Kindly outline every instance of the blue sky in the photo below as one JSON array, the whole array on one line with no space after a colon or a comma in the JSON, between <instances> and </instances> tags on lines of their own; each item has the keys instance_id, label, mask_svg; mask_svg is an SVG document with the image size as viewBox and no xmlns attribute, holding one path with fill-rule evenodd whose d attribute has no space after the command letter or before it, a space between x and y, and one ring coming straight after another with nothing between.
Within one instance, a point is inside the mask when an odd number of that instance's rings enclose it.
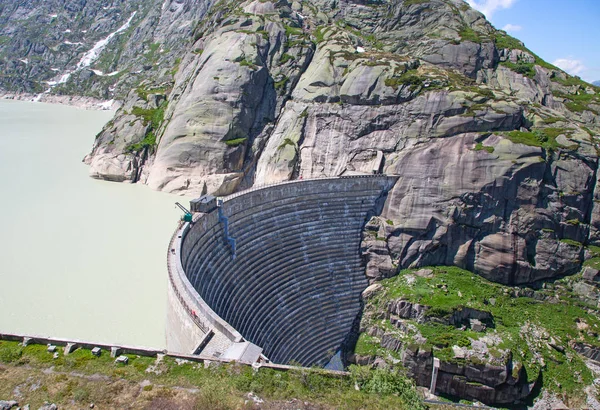
<instances>
[{"instance_id":1,"label":"blue sky","mask_svg":"<svg viewBox=\"0 0 600 410\"><path fill-rule=\"evenodd\" d=\"M577 75L589 82L600 80L600 0L466 0L469 4L483 13L492 23L496 28L506 30L513 36L524 42L527 47L545 60L563 69L573 75Z\"/></svg>"}]
</instances>

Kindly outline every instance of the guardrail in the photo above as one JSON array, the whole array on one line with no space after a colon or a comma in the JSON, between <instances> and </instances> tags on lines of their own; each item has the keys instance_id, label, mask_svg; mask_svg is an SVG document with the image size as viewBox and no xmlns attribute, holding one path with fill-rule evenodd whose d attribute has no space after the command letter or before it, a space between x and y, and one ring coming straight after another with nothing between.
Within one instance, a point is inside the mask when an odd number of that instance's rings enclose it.
<instances>
[{"instance_id":1,"label":"guardrail","mask_svg":"<svg viewBox=\"0 0 600 410\"><path fill-rule=\"evenodd\" d=\"M248 193L276 186L292 184L305 182L316 181L328 180L349 179L370 178L393 177L393 175L381 174L367 174L363 175L332 176L317 177L313 178L290 180L276 182L269 184L258 185L232 194L228 196L222 198L224 202L226 202Z\"/></svg>"},{"instance_id":2,"label":"guardrail","mask_svg":"<svg viewBox=\"0 0 600 410\"><path fill-rule=\"evenodd\" d=\"M88 350L98 347L110 352L112 348L116 348L120 350L120 354L133 354L146 357L155 357L159 354L163 354L167 357L186 360L192 362L202 363L206 362L225 363L239 363L245 365L250 365L257 369L262 368L268 368L283 371L304 371L315 372L335 377L344 377L349 375L349 372L323 369L318 369L276 364L272 363L252 363L208 356L183 354L145 347L122 345L115 345L104 343L99 343L74 339L67 339L41 336L6 333L0 333L0 340L19 342L24 342L26 339L29 344L65 346L70 343L76 348L82 348Z\"/></svg>"},{"instance_id":3,"label":"guardrail","mask_svg":"<svg viewBox=\"0 0 600 410\"><path fill-rule=\"evenodd\" d=\"M179 291L179 287L175 283L174 276L171 265L170 254L172 254L175 248L174 247L175 240L178 235L181 231L181 226L175 232L172 237L168 247L167 256L167 267L169 280L172 288L176 296L184 309L192 320L204 333L208 333L211 327L202 322L195 312L195 310L190 307L183 297ZM180 252L175 252L177 256Z\"/></svg>"}]
</instances>

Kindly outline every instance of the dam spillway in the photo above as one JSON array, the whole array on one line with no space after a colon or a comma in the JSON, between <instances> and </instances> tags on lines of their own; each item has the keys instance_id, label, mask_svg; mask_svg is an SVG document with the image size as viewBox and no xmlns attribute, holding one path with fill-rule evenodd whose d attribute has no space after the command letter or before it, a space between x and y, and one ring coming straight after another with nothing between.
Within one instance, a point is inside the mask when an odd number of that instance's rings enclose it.
<instances>
[{"instance_id":1,"label":"dam spillway","mask_svg":"<svg viewBox=\"0 0 600 410\"><path fill-rule=\"evenodd\" d=\"M397 178L378 175L292 181L265 187L253 188L225 198L219 208L197 215L193 222L184 225L172 244L169 254L171 271L170 308L167 327L167 347L171 350L188 350L197 352L196 342L205 346L204 336L211 328L217 336L208 350L221 355L229 344L245 340L261 347L264 355L274 363L297 363L306 366L327 364L333 355L342 349L347 341L361 307L360 295L368 285L360 252L361 233L367 219L377 211ZM190 305L182 310L180 305Z\"/></svg>"}]
</instances>

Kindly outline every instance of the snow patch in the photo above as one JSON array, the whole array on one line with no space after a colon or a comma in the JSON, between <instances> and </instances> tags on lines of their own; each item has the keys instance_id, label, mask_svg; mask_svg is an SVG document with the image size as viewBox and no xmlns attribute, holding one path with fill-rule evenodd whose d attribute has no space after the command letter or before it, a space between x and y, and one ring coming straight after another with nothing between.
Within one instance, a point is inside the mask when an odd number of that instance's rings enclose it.
<instances>
[{"instance_id":1,"label":"snow patch","mask_svg":"<svg viewBox=\"0 0 600 410\"><path fill-rule=\"evenodd\" d=\"M69 79L72 73L70 72L60 76L62 77L58 80L58 84L62 84L66 83Z\"/></svg>"},{"instance_id":2,"label":"snow patch","mask_svg":"<svg viewBox=\"0 0 600 410\"><path fill-rule=\"evenodd\" d=\"M137 13L136 10L130 17L125 24L121 26L118 30L110 34L104 39L97 42L92 49L87 52L81 59L77 66L77 70L83 68L90 66L93 62L97 60L99 56L102 51L110 41L118 34L124 31L129 27L131 22Z\"/></svg>"},{"instance_id":3,"label":"snow patch","mask_svg":"<svg viewBox=\"0 0 600 410\"><path fill-rule=\"evenodd\" d=\"M20 61L27 65L29 63L28 58L24 58L26 59L22 59L18 60Z\"/></svg>"},{"instance_id":4,"label":"snow patch","mask_svg":"<svg viewBox=\"0 0 600 410\"><path fill-rule=\"evenodd\" d=\"M62 42L67 45L81 45L84 43L79 42L75 42L66 41Z\"/></svg>"},{"instance_id":5,"label":"snow patch","mask_svg":"<svg viewBox=\"0 0 600 410\"><path fill-rule=\"evenodd\" d=\"M58 14L50 14L49 17L53 19L58 17Z\"/></svg>"},{"instance_id":6,"label":"snow patch","mask_svg":"<svg viewBox=\"0 0 600 410\"><path fill-rule=\"evenodd\" d=\"M69 29L66 29L64 32L65 33L70 33L73 32Z\"/></svg>"},{"instance_id":7,"label":"snow patch","mask_svg":"<svg viewBox=\"0 0 600 410\"><path fill-rule=\"evenodd\" d=\"M103 110L110 110L112 107L115 101L113 98L112 100L106 101L97 105L101 108Z\"/></svg>"},{"instance_id":8,"label":"snow patch","mask_svg":"<svg viewBox=\"0 0 600 410\"><path fill-rule=\"evenodd\" d=\"M130 25L137 12L133 12L125 24L102 40L98 41L93 48L84 54L75 69L65 72L58 80L48 81L46 82L49 86L48 90L34 98L33 101L39 101L43 93L46 94L51 92L52 88L58 85L66 83L70 78L72 74L83 69L88 67L97 60L100 54L106 46L115 36L129 28ZM76 43L73 43L69 41L64 41L64 44L71 45L81 45L84 44L80 42ZM92 70L96 75L105 76L105 74L99 70ZM113 76L119 73L116 71L109 74L106 74L106 76ZM52 71L60 71L57 69L52 69ZM81 31L84 33L87 31Z\"/></svg>"},{"instance_id":9,"label":"snow patch","mask_svg":"<svg viewBox=\"0 0 600 410\"><path fill-rule=\"evenodd\" d=\"M356 52L360 53L364 53L366 51L365 48L358 46L360 47L356 47Z\"/></svg>"}]
</instances>

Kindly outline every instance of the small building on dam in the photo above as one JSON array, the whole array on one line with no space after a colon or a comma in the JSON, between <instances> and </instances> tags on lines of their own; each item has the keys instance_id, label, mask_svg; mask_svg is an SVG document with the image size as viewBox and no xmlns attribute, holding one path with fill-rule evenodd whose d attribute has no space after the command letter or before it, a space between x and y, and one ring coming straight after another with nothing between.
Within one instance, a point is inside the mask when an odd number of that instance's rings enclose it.
<instances>
[{"instance_id":1,"label":"small building on dam","mask_svg":"<svg viewBox=\"0 0 600 410\"><path fill-rule=\"evenodd\" d=\"M169 286L168 290L167 347L170 351L233 359L245 362L268 360L274 363L339 367L346 353L352 350L357 336L361 310L361 294L368 285L360 250L362 229L371 216L379 213L387 194L398 178L382 175L366 175L291 181L247 190L222 199L203 197L192 202L193 217L191 222L182 222L173 236L168 253Z\"/></svg>"}]
</instances>

